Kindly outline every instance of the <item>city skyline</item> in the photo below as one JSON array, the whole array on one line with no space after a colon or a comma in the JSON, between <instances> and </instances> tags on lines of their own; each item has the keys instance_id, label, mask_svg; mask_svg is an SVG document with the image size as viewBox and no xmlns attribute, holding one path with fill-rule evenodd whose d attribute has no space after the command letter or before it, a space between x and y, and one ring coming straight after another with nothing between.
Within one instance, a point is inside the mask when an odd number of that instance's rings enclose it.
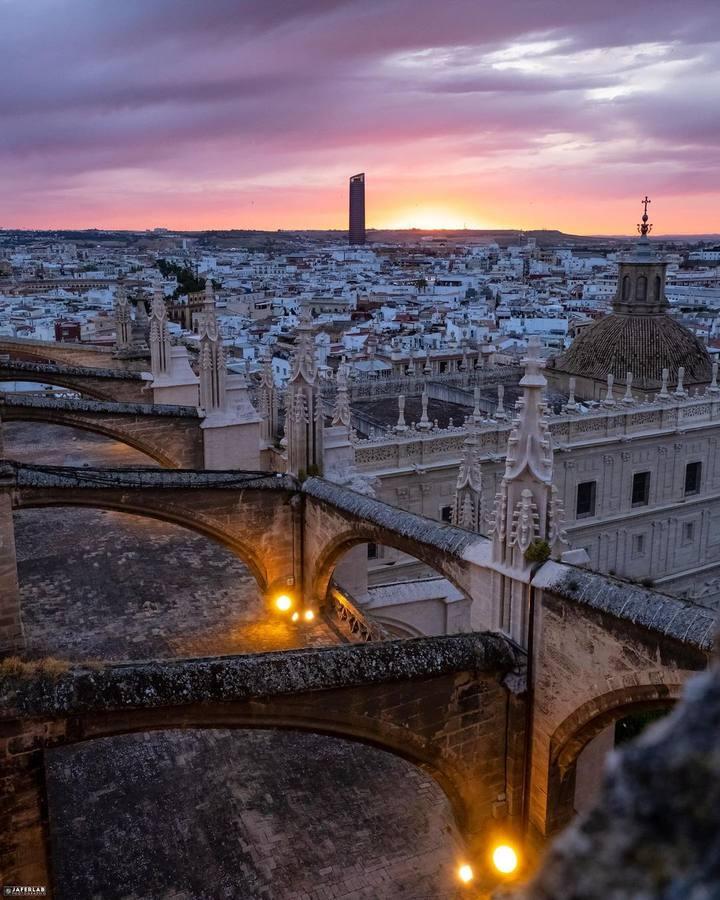
<instances>
[{"instance_id":1,"label":"city skyline","mask_svg":"<svg viewBox=\"0 0 720 900\"><path fill-rule=\"evenodd\" d=\"M630 199L647 193L664 199L655 217L656 235L717 232L718 177L717 122L707 113L720 86L720 26L712 0L694 0L681 8L667 0L634 4L508 3L502 9L460 0L447 17L431 3L403 0L369 5L313 0L297 5L276 2L257 7L216 0L200 8L189 2L127 3L116 9L87 0L27 3L5 0L6 23L0 38L4 128L0 141L1 222L5 228L167 228L347 229L347 176L360 170L372 174L372 194L367 203L367 228L551 228L578 234L630 234L634 226Z\"/></svg>"}]
</instances>

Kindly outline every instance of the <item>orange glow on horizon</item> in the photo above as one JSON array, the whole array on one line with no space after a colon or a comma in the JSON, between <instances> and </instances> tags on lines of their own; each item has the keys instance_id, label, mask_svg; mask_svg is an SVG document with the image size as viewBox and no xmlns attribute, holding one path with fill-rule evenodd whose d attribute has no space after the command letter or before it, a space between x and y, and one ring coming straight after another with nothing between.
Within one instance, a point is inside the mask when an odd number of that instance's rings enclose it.
<instances>
[{"instance_id":1,"label":"orange glow on horizon","mask_svg":"<svg viewBox=\"0 0 720 900\"><path fill-rule=\"evenodd\" d=\"M160 227L183 232L219 229L294 230L336 230L341 234L347 230L347 199L343 186L238 191L224 191L217 185L203 194L179 188L174 194L139 191L98 196L93 190L66 196L61 192L37 207L30 203L16 209L6 208L3 225L6 229L21 228L42 230L71 229L145 230ZM368 181L366 198L367 226L370 230L396 229L443 230L479 229L558 230L569 234L634 236L638 204L645 190L609 197L601 194L567 192L555 193L539 178L536 185L495 183L489 188L465 189L457 180L445 185L445 193L439 195L436 182L431 186L424 180L400 184ZM648 189L657 204L652 210L653 236L718 233L717 208L720 197L710 192L699 196L663 195Z\"/></svg>"}]
</instances>

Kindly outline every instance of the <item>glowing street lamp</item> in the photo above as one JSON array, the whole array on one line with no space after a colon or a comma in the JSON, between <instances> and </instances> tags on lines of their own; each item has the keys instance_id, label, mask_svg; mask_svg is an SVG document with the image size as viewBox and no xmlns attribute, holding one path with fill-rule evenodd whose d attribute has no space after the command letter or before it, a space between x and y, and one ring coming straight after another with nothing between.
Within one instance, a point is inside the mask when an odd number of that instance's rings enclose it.
<instances>
[{"instance_id":1,"label":"glowing street lamp","mask_svg":"<svg viewBox=\"0 0 720 900\"><path fill-rule=\"evenodd\" d=\"M474 877L474 873L472 867L468 864L464 864L459 867L458 872L458 876L461 882L468 884L472 881Z\"/></svg>"},{"instance_id":2,"label":"glowing street lamp","mask_svg":"<svg viewBox=\"0 0 720 900\"><path fill-rule=\"evenodd\" d=\"M291 598L286 594L280 594L275 600L275 606L278 611L282 612L286 612L290 610L293 604Z\"/></svg>"},{"instance_id":3,"label":"glowing street lamp","mask_svg":"<svg viewBox=\"0 0 720 900\"><path fill-rule=\"evenodd\" d=\"M306 622L311 622L314 618L315 614L314 614L313 610L307 609L304 614L304 618Z\"/></svg>"},{"instance_id":4,"label":"glowing street lamp","mask_svg":"<svg viewBox=\"0 0 720 900\"><path fill-rule=\"evenodd\" d=\"M514 848L506 844L500 844L494 848L492 856L493 865L499 873L506 875L510 875L517 869L518 863L518 858L517 853Z\"/></svg>"}]
</instances>

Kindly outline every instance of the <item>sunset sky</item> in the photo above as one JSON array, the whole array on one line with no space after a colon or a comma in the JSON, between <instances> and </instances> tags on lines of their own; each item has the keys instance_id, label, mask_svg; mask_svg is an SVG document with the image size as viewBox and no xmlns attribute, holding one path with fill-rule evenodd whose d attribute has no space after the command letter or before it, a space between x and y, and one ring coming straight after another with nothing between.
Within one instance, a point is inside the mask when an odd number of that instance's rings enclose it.
<instances>
[{"instance_id":1,"label":"sunset sky","mask_svg":"<svg viewBox=\"0 0 720 900\"><path fill-rule=\"evenodd\" d=\"M347 0L0 0L0 227L347 228L347 176L366 171L368 227L545 227L580 233L625 233L634 230L641 197L648 192L657 233L720 233L720 0Z\"/></svg>"}]
</instances>

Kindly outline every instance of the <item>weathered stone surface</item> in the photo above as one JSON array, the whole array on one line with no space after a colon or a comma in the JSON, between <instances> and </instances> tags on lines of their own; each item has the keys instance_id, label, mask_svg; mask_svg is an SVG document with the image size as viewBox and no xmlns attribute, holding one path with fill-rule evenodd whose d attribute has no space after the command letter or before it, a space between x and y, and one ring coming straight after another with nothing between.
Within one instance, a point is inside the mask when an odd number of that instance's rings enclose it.
<instances>
[{"instance_id":1,"label":"weathered stone surface","mask_svg":"<svg viewBox=\"0 0 720 900\"><path fill-rule=\"evenodd\" d=\"M200 413L197 407L171 405L167 404L112 402L85 399L15 396L11 393L0 394L0 412L3 412L3 419L7 418L7 413L1 408L60 410L91 413L102 413L125 414L136 416L150 416L184 418L200 418Z\"/></svg>"},{"instance_id":2,"label":"weathered stone surface","mask_svg":"<svg viewBox=\"0 0 720 900\"><path fill-rule=\"evenodd\" d=\"M19 380L51 384L77 391L84 395L102 400L140 402L146 401L149 397L147 390L148 380L145 374L135 371L86 367L61 363L30 362L13 360L0 360L0 381L15 381Z\"/></svg>"},{"instance_id":3,"label":"weathered stone surface","mask_svg":"<svg viewBox=\"0 0 720 900\"><path fill-rule=\"evenodd\" d=\"M625 620L649 630L708 651L712 648L715 622L715 613L694 603L665 595L627 581L623 581L582 569L572 569L550 563L542 570L542 586L571 601Z\"/></svg>"},{"instance_id":4,"label":"weathered stone surface","mask_svg":"<svg viewBox=\"0 0 720 900\"><path fill-rule=\"evenodd\" d=\"M47 764L56 900L101 896L105 900L133 897L214 900L220 897L274 900L348 898L355 900L434 900L455 898L457 860L463 858L463 847L447 797L426 773L396 756L356 742L294 731L242 730L170 731L110 738L50 751Z\"/></svg>"},{"instance_id":5,"label":"weathered stone surface","mask_svg":"<svg viewBox=\"0 0 720 900\"><path fill-rule=\"evenodd\" d=\"M717 670L700 676L689 683L684 700L672 715L654 726L626 749L611 756L599 802L594 809L565 832L551 847L539 873L526 888L515 894L518 900L581 900L709 900L720 896L720 678Z\"/></svg>"},{"instance_id":6,"label":"weathered stone surface","mask_svg":"<svg viewBox=\"0 0 720 900\"><path fill-rule=\"evenodd\" d=\"M365 644L204 659L156 661L111 665L98 671L84 670L81 665L56 679L5 678L0 683L0 718L77 714L84 711L161 707L275 696L362 685L390 683L437 676L462 671L505 673L512 671L518 663L515 652L503 636L488 633L459 635Z\"/></svg>"},{"instance_id":7,"label":"weathered stone surface","mask_svg":"<svg viewBox=\"0 0 720 900\"><path fill-rule=\"evenodd\" d=\"M109 487L126 488L164 488L170 490L205 489L222 490L241 490L250 487L254 490L287 491L297 491L298 483L292 476L270 474L266 472L212 472L203 470L171 472L156 468L122 469L95 469L85 466L81 470L64 467L40 466L16 463L6 461L4 464L8 472L14 472L17 488L84 488L88 489Z\"/></svg>"},{"instance_id":8,"label":"weathered stone surface","mask_svg":"<svg viewBox=\"0 0 720 900\"><path fill-rule=\"evenodd\" d=\"M607 727L624 716L649 709L668 708L676 702L689 678L707 667L709 652L691 642L685 643L606 611L543 588L534 617L534 704L532 746L532 782L529 799L529 819L534 833L546 838L568 823L574 813L574 780L577 758L587 744ZM664 604L667 599L648 592L647 602ZM686 605L679 601L667 600L681 609ZM619 584L616 599L623 599ZM635 586L625 585L630 594Z\"/></svg>"},{"instance_id":9,"label":"weathered stone surface","mask_svg":"<svg viewBox=\"0 0 720 900\"><path fill-rule=\"evenodd\" d=\"M0 336L0 355L9 355L12 362L26 360L74 366L113 369L123 372L145 368L148 364L136 358L121 359L113 347L74 342L45 341L27 338ZM46 287L49 283L45 281L41 283Z\"/></svg>"},{"instance_id":10,"label":"weathered stone surface","mask_svg":"<svg viewBox=\"0 0 720 900\"><path fill-rule=\"evenodd\" d=\"M161 464L127 444L100 434L64 425L57 425L41 422L3 421L1 426L6 458L29 464L72 467L136 468Z\"/></svg>"},{"instance_id":11,"label":"weathered stone surface","mask_svg":"<svg viewBox=\"0 0 720 900\"><path fill-rule=\"evenodd\" d=\"M451 801L460 827L471 835L491 826L497 799L515 791L507 782L521 773L521 767L507 765L507 747L524 745L513 732L525 719L501 679L516 660L506 641L496 635L462 635L411 641L170 663L153 663L110 667L101 671L76 670L54 677L5 678L1 692L5 716L0 721L0 774L8 798L0 828L0 868L13 883L47 883L48 820L45 800L44 753L61 745L125 734L183 728L267 727L310 731L350 738L386 749L414 762L436 778Z\"/></svg>"},{"instance_id":12,"label":"weathered stone surface","mask_svg":"<svg viewBox=\"0 0 720 900\"><path fill-rule=\"evenodd\" d=\"M31 397L14 397L9 394L0 394L0 418L4 426L13 421L32 421L41 425L47 423L75 428L97 433L123 442L169 468L202 468L204 464L203 440L200 417L197 408L133 403L112 403L90 400L59 400Z\"/></svg>"},{"instance_id":13,"label":"weathered stone surface","mask_svg":"<svg viewBox=\"0 0 720 900\"><path fill-rule=\"evenodd\" d=\"M418 543L431 545L437 550L460 556L467 547L479 540L478 535L464 529L409 512L339 486L319 478L309 478L303 484L302 489L305 494L328 503L337 511L349 513L352 517L395 532Z\"/></svg>"},{"instance_id":14,"label":"weathered stone surface","mask_svg":"<svg viewBox=\"0 0 720 900\"><path fill-rule=\"evenodd\" d=\"M103 510L61 507L17 511L14 516L22 610L28 657L52 656L65 660L123 660L217 655L276 650L337 643L339 639L319 614L311 623L292 623L289 617L270 612L250 569L229 549L188 529L154 519Z\"/></svg>"}]
</instances>

